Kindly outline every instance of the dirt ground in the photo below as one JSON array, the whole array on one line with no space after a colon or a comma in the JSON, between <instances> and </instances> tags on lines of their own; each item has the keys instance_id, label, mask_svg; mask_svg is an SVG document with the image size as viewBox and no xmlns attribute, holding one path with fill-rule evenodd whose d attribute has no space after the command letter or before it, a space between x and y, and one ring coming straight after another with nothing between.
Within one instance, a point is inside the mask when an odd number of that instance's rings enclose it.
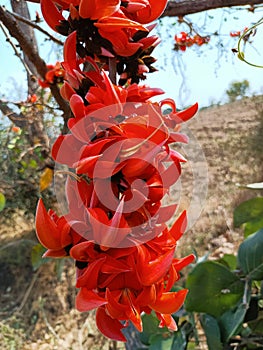
<instances>
[{"instance_id":1,"label":"dirt ground","mask_svg":"<svg viewBox=\"0 0 263 350\"><path fill-rule=\"evenodd\" d=\"M236 185L263 181L263 95L221 106L215 106L204 109L186 126L185 131L190 137L190 146L178 147L190 160L183 168L183 175L181 181L179 209L188 209L190 213L190 228L185 234L179 245L177 255L181 256L195 250L199 256L209 252L212 258L219 257L225 253L234 253L242 239L242 231L233 227L232 218L233 208L244 200L259 195L263 195L262 191L247 190ZM32 247L37 243L34 230L34 218L23 211L14 211L4 210L0 219L0 349L17 350L82 350L86 349L95 350L124 349L123 344L110 342L97 332L93 313L78 313L74 307L76 293L75 286L74 263L65 259L63 270L53 261L42 265L37 271L33 271L31 260ZM177 187L168 201L174 201L178 199Z\"/></svg>"}]
</instances>

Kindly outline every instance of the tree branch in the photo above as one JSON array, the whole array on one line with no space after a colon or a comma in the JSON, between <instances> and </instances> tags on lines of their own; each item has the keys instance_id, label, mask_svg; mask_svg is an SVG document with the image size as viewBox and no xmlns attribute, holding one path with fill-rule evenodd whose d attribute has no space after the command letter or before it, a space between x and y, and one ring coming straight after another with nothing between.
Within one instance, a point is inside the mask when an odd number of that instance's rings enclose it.
<instances>
[{"instance_id":1,"label":"tree branch","mask_svg":"<svg viewBox=\"0 0 263 350\"><path fill-rule=\"evenodd\" d=\"M213 9L228 7L239 6L251 5L251 6L255 5L262 4L263 2L262 0L194 0L196 1L188 0L176 0L174 1L169 1L165 10L162 16L163 17L169 16L167 17L183 16L196 13Z\"/></svg>"},{"instance_id":2,"label":"tree branch","mask_svg":"<svg viewBox=\"0 0 263 350\"><path fill-rule=\"evenodd\" d=\"M12 15L8 13L4 7L0 5L0 19L8 30L11 36L15 38L18 42L23 52L28 58L35 66L39 75L43 78L44 78L47 71L46 65L44 61L39 55L37 51L33 46L31 42L29 41L20 28L16 20Z\"/></svg>"},{"instance_id":3,"label":"tree branch","mask_svg":"<svg viewBox=\"0 0 263 350\"><path fill-rule=\"evenodd\" d=\"M29 76L33 76L33 74L30 69L26 63L23 59L16 46L12 41L12 40L7 31L1 22L0 23L0 27L5 37L7 42L10 44L13 49L16 56L17 56L24 67L26 71Z\"/></svg>"},{"instance_id":4,"label":"tree branch","mask_svg":"<svg viewBox=\"0 0 263 350\"><path fill-rule=\"evenodd\" d=\"M23 52L34 65L36 69L38 74L44 79L47 71L46 64L43 59L39 55L37 49L27 37L24 33L14 17L2 6L0 4L0 19L8 30L11 36L15 38L18 42ZM63 117L66 121L70 117L71 113L68 103L61 97L59 89L56 85L52 85L50 88L53 95L60 108L64 113Z\"/></svg>"},{"instance_id":5,"label":"tree branch","mask_svg":"<svg viewBox=\"0 0 263 350\"><path fill-rule=\"evenodd\" d=\"M176 0L174 1L170 0L167 5L167 7L162 16L162 17L166 17L166 16L170 17L183 16L212 9L237 6L251 5L255 5L262 4L263 2L262 0L193 0ZM41 0L27 0L28 2L39 3Z\"/></svg>"},{"instance_id":6,"label":"tree branch","mask_svg":"<svg viewBox=\"0 0 263 350\"><path fill-rule=\"evenodd\" d=\"M22 129L26 128L27 122L25 117L22 113L18 114L13 111L8 105L8 102L6 101L0 100L0 111L11 120L14 124Z\"/></svg>"},{"instance_id":7,"label":"tree branch","mask_svg":"<svg viewBox=\"0 0 263 350\"><path fill-rule=\"evenodd\" d=\"M29 20L26 18L17 14L18 13L12 13L7 10L6 11L18 20L36 29L45 35L51 40L57 44L62 46L64 43L60 40L55 37L38 25L30 20Z\"/></svg>"}]
</instances>

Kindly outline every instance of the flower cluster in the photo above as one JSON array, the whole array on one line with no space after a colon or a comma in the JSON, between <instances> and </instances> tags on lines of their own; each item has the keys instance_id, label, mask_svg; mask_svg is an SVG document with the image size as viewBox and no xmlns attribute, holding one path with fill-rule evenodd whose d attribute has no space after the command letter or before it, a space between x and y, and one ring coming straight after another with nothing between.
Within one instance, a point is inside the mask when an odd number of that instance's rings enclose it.
<instances>
[{"instance_id":1,"label":"flower cluster","mask_svg":"<svg viewBox=\"0 0 263 350\"><path fill-rule=\"evenodd\" d=\"M174 36L175 41L174 50L179 51L177 50L185 51L187 47L190 47L194 45L195 44L199 46L203 46L201 45L206 44L210 41L210 36L201 36L197 34L193 36L192 37L190 33L182 32L179 34Z\"/></svg>"},{"instance_id":2,"label":"flower cluster","mask_svg":"<svg viewBox=\"0 0 263 350\"><path fill-rule=\"evenodd\" d=\"M131 321L138 330L142 331L141 313L155 312L160 321L160 328L165 326L176 331L176 324L171 314L181 308L188 290L170 291L180 276L180 270L194 260L193 254L180 259L174 256L177 242L186 229L187 219L184 211L169 229L166 222L174 216L177 205L163 206L162 201L172 185L178 180L181 172L181 163L186 161L184 157L169 145L187 141L187 137L179 132L180 124L193 116L197 110L197 104L179 113L173 100L167 99L155 104L149 99L164 92L160 89L138 84L139 80L144 79L143 73L151 71L154 60L150 55L159 40L155 36L147 37L151 27L143 25L156 19L163 11L167 1L139 0L135 1L105 0L85 0L63 1L41 0L42 11L47 22L53 29L68 36L65 43L63 68L65 72L61 94L69 103L74 116L68 120L69 133L58 137L52 148L52 155L56 163L68 166L66 186L67 214L59 216L52 210L47 211L41 199L38 204L36 216L36 228L38 239L47 250L44 256L53 257L71 256L76 262L76 286L79 290L76 300L76 306L79 311L97 309L96 320L98 328L106 336L114 340L126 341L122 331ZM121 79L118 85L109 78L116 71ZM63 13L66 9L70 16L65 20Z\"/></svg>"},{"instance_id":3,"label":"flower cluster","mask_svg":"<svg viewBox=\"0 0 263 350\"><path fill-rule=\"evenodd\" d=\"M125 1L117 0L98 1L93 0L89 1L63 1L41 0L41 7L44 18L51 27L62 35L69 36L72 32L76 32L77 42L77 52L80 57L84 58L88 56L93 58L107 69L108 57L116 57L118 61L118 65L117 69L120 76L119 84L124 85L130 78L132 83L138 83L141 79L145 79L144 73L149 72L154 72L155 68L151 65L156 61L150 54L159 42L159 38L156 35L148 36L154 25L147 26L146 24L151 22L156 19L163 11L166 5L167 0L161 0L157 2L152 0ZM69 13L67 19L63 16L63 11Z\"/></svg>"}]
</instances>

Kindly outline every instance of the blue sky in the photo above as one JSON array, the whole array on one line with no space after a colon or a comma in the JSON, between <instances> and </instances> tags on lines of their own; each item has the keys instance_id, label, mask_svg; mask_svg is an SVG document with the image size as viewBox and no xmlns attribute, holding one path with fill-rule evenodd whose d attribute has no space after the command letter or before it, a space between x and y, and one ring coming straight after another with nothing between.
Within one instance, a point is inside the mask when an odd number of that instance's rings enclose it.
<instances>
[{"instance_id":1,"label":"blue sky","mask_svg":"<svg viewBox=\"0 0 263 350\"><path fill-rule=\"evenodd\" d=\"M191 22L202 36L217 31L221 33L219 37L212 36L209 44L199 48L189 48L184 52L177 52L173 50L174 38L175 34L188 28L183 25L179 25L174 18L166 18L162 20L162 24L157 26L157 32L161 35L162 43L155 50L152 55L158 59L156 65L160 71L149 75L146 83L154 87L160 87L166 91L165 97L174 98L180 108L198 101L201 106L206 106L212 103L226 102L225 91L231 82L247 79L250 83L250 93L263 93L263 69L251 67L240 61L230 50L237 45L237 39L230 38L229 31L240 30L261 18L263 13L263 9L257 10L254 14L243 9L239 11L221 10L215 10L185 17ZM26 99L23 87L25 85L25 73L21 64L6 41L0 30L0 58L1 62L0 69L0 95L5 95L14 100ZM248 60L263 65L263 30L262 25L253 39L253 45L247 45L245 53ZM40 48L41 56L46 59L49 55L48 63L54 63L56 58L51 49L42 44ZM224 48L218 48L218 39L222 40ZM38 9L38 5L31 5L33 12ZM39 40L43 41L45 37L41 36Z\"/></svg>"}]
</instances>

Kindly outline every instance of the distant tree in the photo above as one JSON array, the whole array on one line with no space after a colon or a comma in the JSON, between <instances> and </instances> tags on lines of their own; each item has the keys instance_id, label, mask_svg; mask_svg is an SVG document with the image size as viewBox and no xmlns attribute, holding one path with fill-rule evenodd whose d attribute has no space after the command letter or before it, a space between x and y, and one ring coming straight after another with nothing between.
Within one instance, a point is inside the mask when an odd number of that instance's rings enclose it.
<instances>
[{"instance_id":1,"label":"distant tree","mask_svg":"<svg viewBox=\"0 0 263 350\"><path fill-rule=\"evenodd\" d=\"M233 102L240 98L243 98L246 94L249 88L249 81L245 79L246 80L240 81L242 82L235 81L231 83L229 88L230 89L226 90L227 97L228 95L229 102Z\"/></svg>"}]
</instances>

